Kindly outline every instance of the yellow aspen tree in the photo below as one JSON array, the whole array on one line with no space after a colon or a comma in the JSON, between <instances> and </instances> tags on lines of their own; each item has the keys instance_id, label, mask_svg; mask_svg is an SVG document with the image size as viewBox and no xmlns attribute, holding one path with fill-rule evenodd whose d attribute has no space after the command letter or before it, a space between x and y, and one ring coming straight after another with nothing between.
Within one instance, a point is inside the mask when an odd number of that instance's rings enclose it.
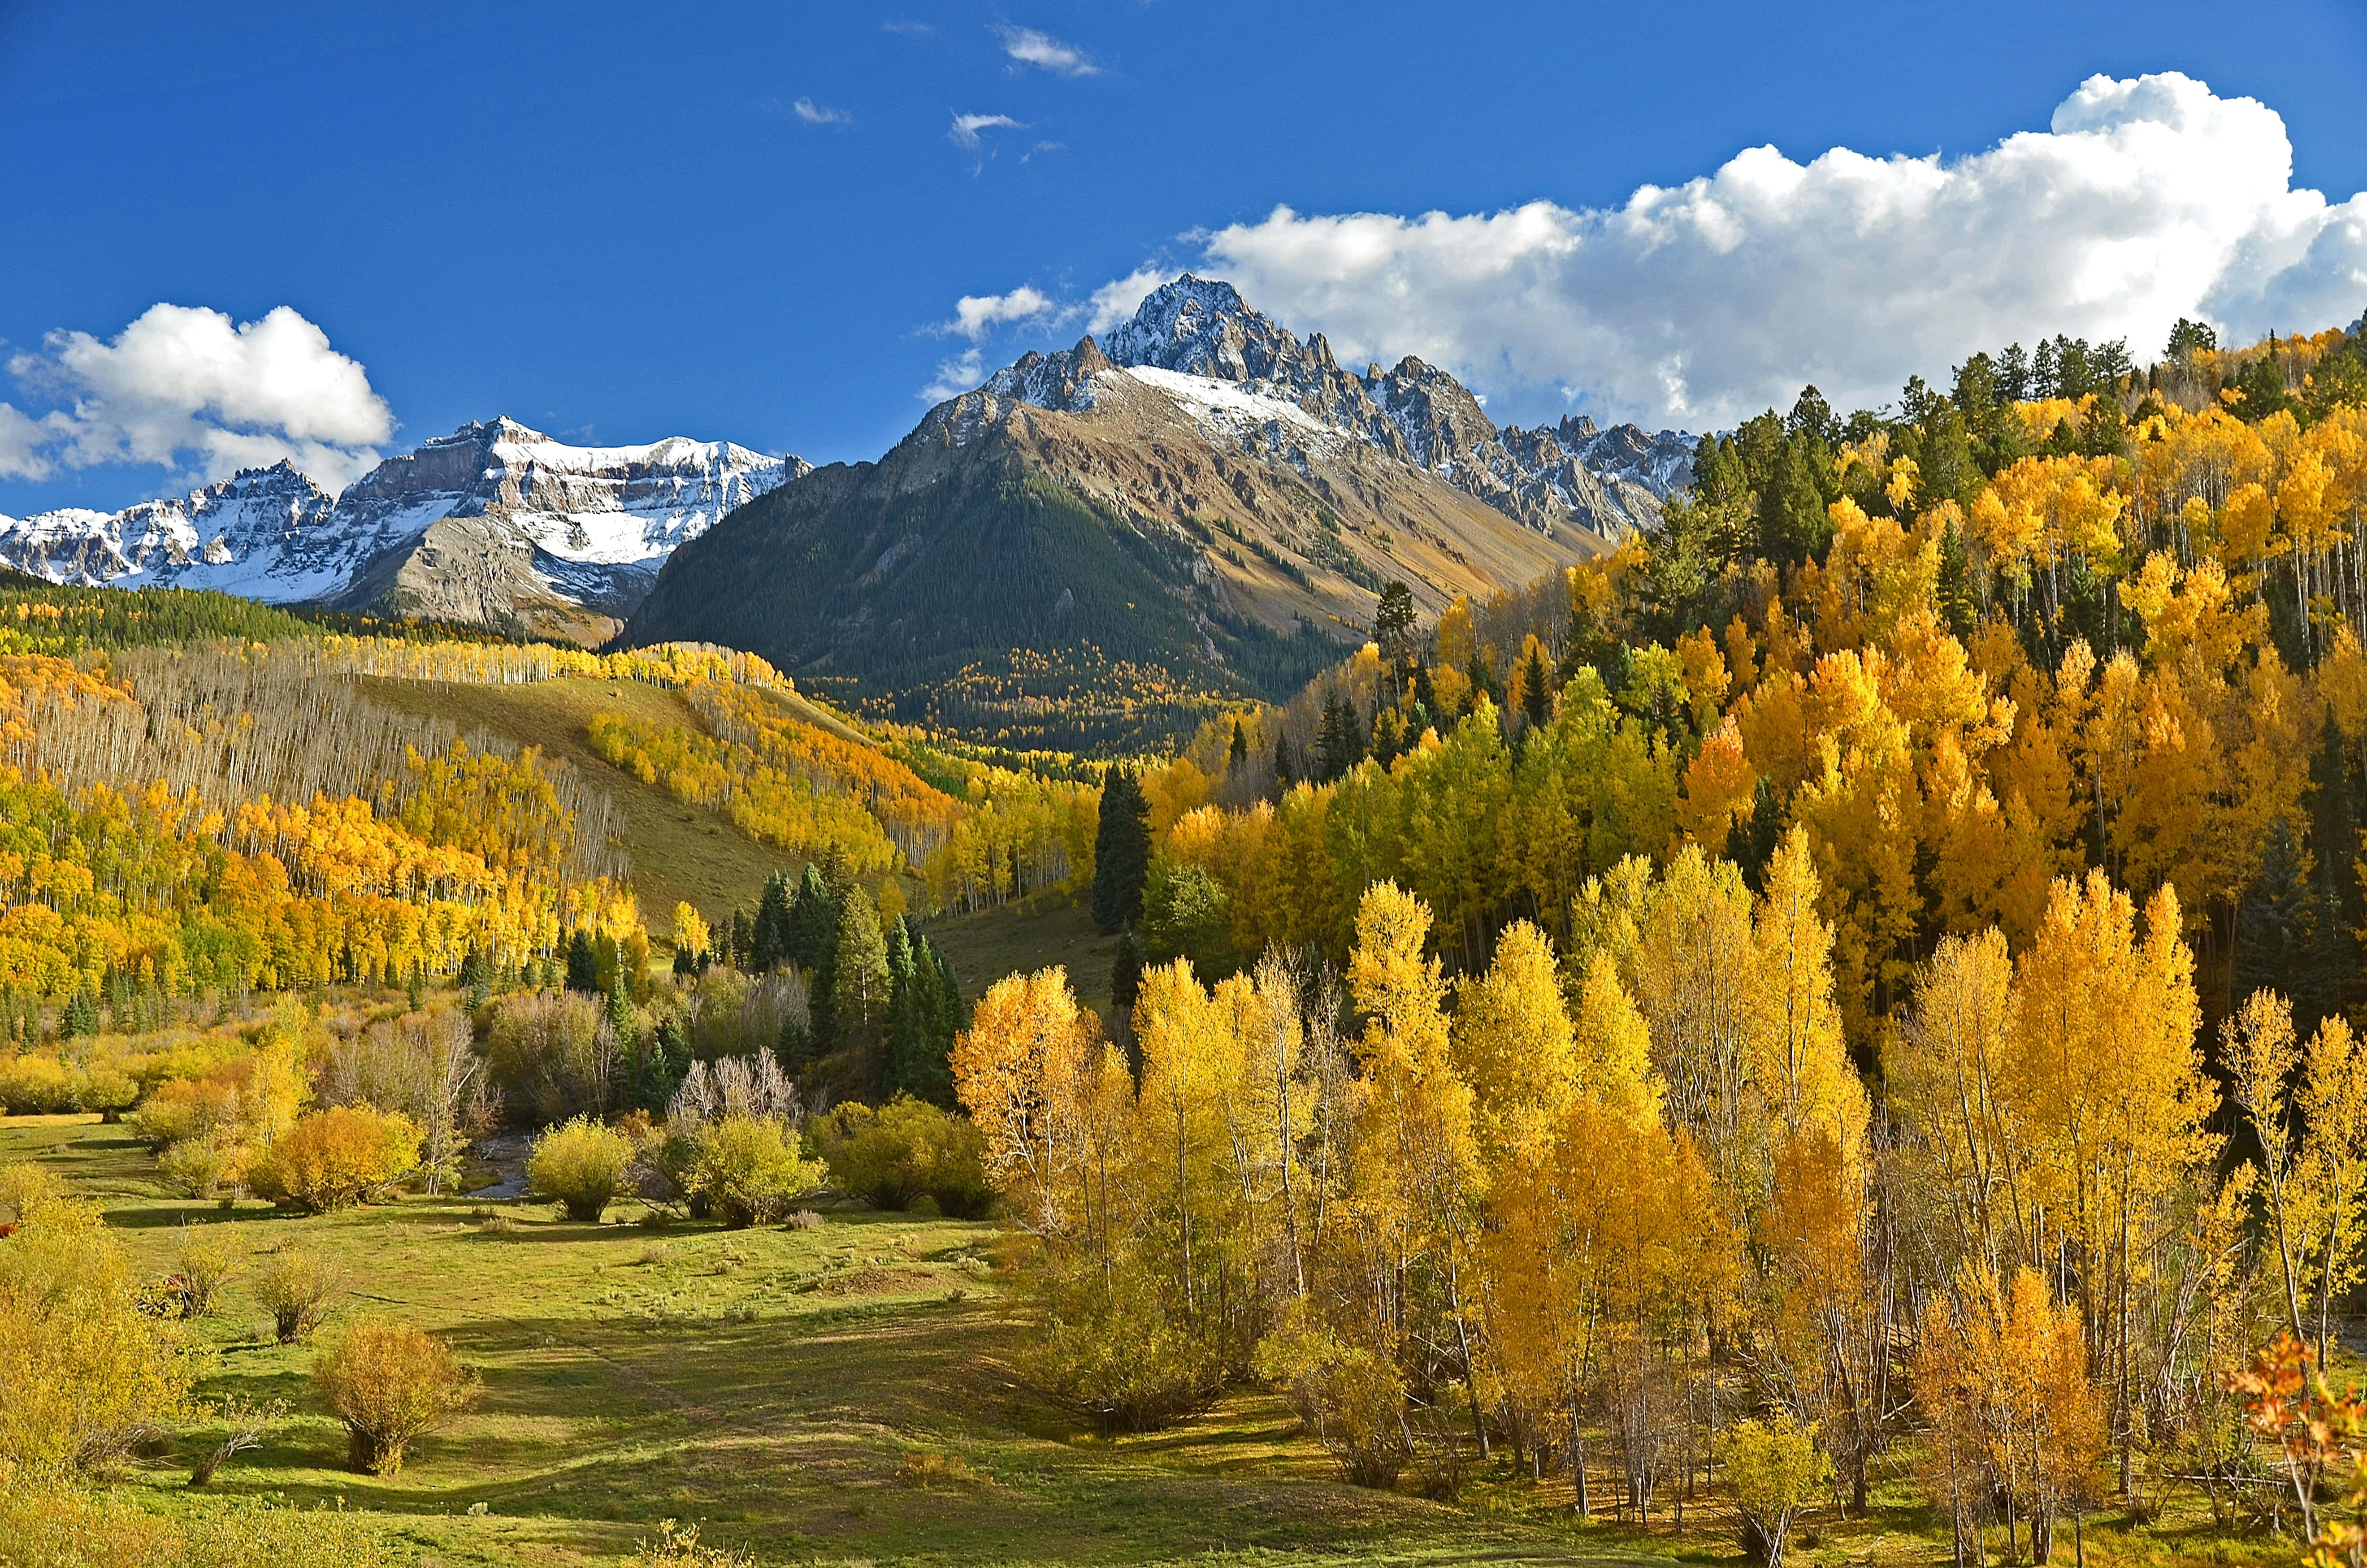
<instances>
[{"instance_id":1,"label":"yellow aspen tree","mask_svg":"<svg viewBox=\"0 0 2367 1568\"><path fill-rule=\"evenodd\" d=\"M1371 1020L1354 1050L1365 1080L1350 1190L1359 1222L1369 1227L1376 1262L1387 1260L1400 1284L1376 1278L1369 1300L1406 1292L1393 1311L1395 1337L1459 1365L1472 1396L1475 1427L1480 1420L1476 1385L1471 1252L1484 1177L1473 1132L1473 1093L1455 1067L1439 962L1425 955L1431 911L1391 881L1368 888L1359 906L1347 983L1353 1006Z\"/></svg>"},{"instance_id":2,"label":"yellow aspen tree","mask_svg":"<svg viewBox=\"0 0 2367 1568\"><path fill-rule=\"evenodd\" d=\"M2361 1270L2361 1174L2367 1166L2367 1055L2346 1020L2338 1015L2325 1020L2309 1043L2297 1108L2307 1133L2302 1154L2316 1200L2317 1223L2315 1247L2316 1344L2329 1344L2331 1301L2358 1283Z\"/></svg>"},{"instance_id":3,"label":"yellow aspen tree","mask_svg":"<svg viewBox=\"0 0 2367 1568\"><path fill-rule=\"evenodd\" d=\"M1626 969L1629 992L1650 1030L1653 1066L1667 1085L1669 1115L1693 1138L1738 1213L1761 1189L1766 1129L1757 1122L1747 1097L1754 1031L1760 1026L1758 956L1750 927L1750 899L1738 868L1689 844L1681 848L1642 900Z\"/></svg>"},{"instance_id":4,"label":"yellow aspen tree","mask_svg":"<svg viewBox=\"0 0 2367 1568\"><path fill-rule=\"evenodd\" d=\"M1792 828L1769 862L1752 934L1757 955L1759 1026L1752 1034L1751 1076L1788 1137L1829 1136L1844 1159L1853 1162L1862 1157L1868 1115L1865 1096L1843 1042L1840 1016L1833 1000L1832 930L1818 913L1822 890L1805 829Z\"/></svg>"},{"instance_id":5,"label":"yellow aspen tree","mask_svg":"<svg viewBox=\"0 0 2367 1568\"><path fill-rule=\"evenodd\" d=\"M2230 1095L2251 1125L2259 1148L2258 1163L2267 1201L2270 1236L2278 1256L2289 1329L2297 1339L2303 1337L2301 1215L2296 1212L2305 1198L2297 1179L2300 1158L2288 1086L2299 1062L2289 1004L2283 997L2264 989L2254 992L2220 1028Z\"/></svg>"},{"instance_id":6,"label":"yellow aspen tree","mask_svg":"<svg viewBox=\"0 0 2367 1568\"><path fill-rule=\"evenodd\" d=\"M1920 1190L1944 1203L1948 1235L1993 1274L2016 1258L2031 1261L2033 1243L2029 1141L2014 1097L2010 1055L2018 1025L2019 998L2014 990L2012 963L2004 935L1994 927L1971 937L1942 937L1920 980L1914 1001L1886 1058L1890 1104L1906 1137L1904 1153Z\"/></svg>"},{"instance_id":7,"label":"yellow aspen tree","mask_svg":"<svg viewBox=\"0 0 2367 1568\"><path fill-rule=\"evenodd\" d=\"M1577 1089L1573 1028L1563 1004L1557 962L1546 934L1528 921L1515 921L1501 933L1492 963L1486 975L1459 984L1454 1057L1459 1074L1470 1087L1474 1100L1474 1130L1483 1164L1492 1172L1541 1148Z\"/></svg>"},{"instance_id":8,"label":"yellow aspen tree","mask_svg":"<svg viewBox=\"0 0 2367 1568\"><path fill-rule=\"evenodd\" d=\"M1095 1021L1077 1004L1063 967L1053 966L1027 975L1014 975L995 984L977 1005L970 1028L956 1039L951 1063L957 1098L983 1135L988 1177L1014 1203L1014 1217L1022 1226L1046 1240L1087 1241L1106 1257L1109 1245L1109 1206L1119 1174L1123 1129L1114 1126L1120 1082L1131 1084L1122 1057L1102 1042Z\"/></svg>"}]
</instances>

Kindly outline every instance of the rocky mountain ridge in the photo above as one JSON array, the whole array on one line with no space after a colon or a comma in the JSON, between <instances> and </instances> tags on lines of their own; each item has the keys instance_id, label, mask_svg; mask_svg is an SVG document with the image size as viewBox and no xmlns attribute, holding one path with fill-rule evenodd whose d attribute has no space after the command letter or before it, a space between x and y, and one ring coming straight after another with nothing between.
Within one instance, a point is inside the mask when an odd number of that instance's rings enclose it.
<instances>
[{"instance_id":1,"label":"rocky mountain ridge","mask_svg":"<svg viewBox=\"0 0 2367 1568\"><path fill-rule=\"evenodd\" d=\"M804 460L676 437L643 446L586 448L560 442L506 418L474 423L382 463L334 498L286 462L113 513L74 508L0 522L0 561L52 581L132 587L154 585L219 590L271 603L380 608L478 624L507 625L593 641L606 637L644 596L667 555L733 508L811 468Z\"/></svg>"},{"instance_id":2,"label":"rocky mountain ridge","mask_svg":"<svg viewBox=\"0 0 2367 1568\"><path fill-rule=\"evenodd\" d=\"M1494 425L1475 396L1450 374L1409 355L1389 370L1370 364L1361 375L1343 369L1320 333L1301 340L1245 302L1230 284L1186 274L1153 291L1127 322L1063 352L1027 355L989 380L980 390L1066 412L1093 407L1099 378L1110 371L1154 369L1229 384L1250 394L1293 404L1316 423L1363 442L1388 458L1419 468L1541 532L1570 523L1614 541L1657 525L1665 496L1690 481L1693 437L1680 432L1647 433L1629 423L1603 430L1582 415L1531 430Z\"/></svg>"}]
</instances>

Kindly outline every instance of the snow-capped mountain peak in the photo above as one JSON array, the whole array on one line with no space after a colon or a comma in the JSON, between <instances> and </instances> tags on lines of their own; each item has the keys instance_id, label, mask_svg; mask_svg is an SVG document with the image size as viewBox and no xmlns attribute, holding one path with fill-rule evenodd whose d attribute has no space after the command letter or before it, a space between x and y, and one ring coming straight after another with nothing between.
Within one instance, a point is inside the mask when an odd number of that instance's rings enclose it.
<instances>
[{"instance_id":1,"label":"snow-capped mountain peak","mask_svg":"<svg viewBox=\"0 0 2367 1568\"><path fill-rule=\"evenodd\" d=\"M74 509L0 523L0 560L51 581L127 586L165 585L221 590L270 602L359 605L395 593L407 606L472 620L499 619L534 599L614 614L630 610L670 552L736 506L811 468L801 458L769 457L732 444L671 437L643 446L575 446L504 417L470 424L382 463L333 498L284 461L178 497L142 503L112 514Z\"/></svg>"}]
</instances>

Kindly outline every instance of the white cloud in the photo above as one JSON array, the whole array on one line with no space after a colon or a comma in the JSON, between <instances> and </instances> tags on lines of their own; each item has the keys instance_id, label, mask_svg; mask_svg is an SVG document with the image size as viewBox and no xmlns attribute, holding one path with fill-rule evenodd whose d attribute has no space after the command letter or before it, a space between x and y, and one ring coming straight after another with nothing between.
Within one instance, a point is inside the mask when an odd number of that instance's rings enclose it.
<instances>
[{"instance_id":1,"label":"white cloud","mask_svg":"<svg viewBox=\"0 0 2367 1568\"><path fill-rule=\"evenodd\" d=\"M49 393L64 406L35 423L11 410L0 421L0 471L37 477L31 470L127 463L182 468L207 480L287 458L327 489L340 489L374 465L395 423L387 404L371 389L361 364L334 351L322 330L286 305L257 321L237 325L222 312L159 303L108 342L74 330L51 333L40 353L17 353L8 362L9 370L26 388Z\"/></svg>"},{"instance_id":2,"label":"white cloud","mask_svg":"<svg viewBox=\"0 0 2367 1568\"><path fill-rule=\"evenodd\" d=\"M2331 208L2320 193L2291 186L2292 149L2281 117L2254 99L2216 97L2203 83L2173 73L2125 81L2091 77L2056 110L2050 126L1953 162L1832 151L1803 165L1762 146L1676 188L1642 187L1618 209L1573 209L1546 200L1484 215L1302 214L1287 209L1200 237L1195 269L1229 277L1253 304L1301 332L1322 330L1344 360L1416 354L1501 392L1527 387L1535 403L1559 395L1611 415L1705 429L1789 401L1813 380L1839 408L1890 401L1908 373L1941 376L1973 352L2062 332L2099 340L2125 336L2143 363L2181 314L2210 319L2238 338L2350 322L2367 303L2367 195ZM1120 319L1164 273L1145 271L1096 291L1090 310L1095 331Z\"/></svg>"},{"instance_id":3,"label":"white cloud","mask_svg":"<svg viewBox=\"0 0 2367 1568\"><path fill-rule=\"evenodd\" d=\"M995 129L1024 129L1022 123L1005 114L957 114L953 117L949 137L958 146L969 151L979 151L982 146L981 131Z\"/></svg>"},{"instance_id":4,"label":"white cloud","mask_svg":"<svg viewBox=\"0 0 2367 1568\"><path fill-rule=\"evenodd\" d=\"M53 463L40 449L55 434L42 423L33 420L8 403L0 402L0 478L40 479L55 470Z\"/></svg>"},{"instance_id":5,"label":"white cloud","mask_svg":"<svg viewBox=\"0 0 2367 1568\"><path fill-rule=\"evenodd\" d=\"M1149 294L1173 276L1177 269L1151 263L1137 269L1134 273L1102 286L1090 297L1085 306L1087 331L1101 333L1130 319Z\"/></svg>"},{"instance_id":6,"label":"white cloud","mask_svg":"<svg viewBox=\"0 0 2367 1568\"><path fill-rule=\"evenodd\" d=\"M1003 25L992 29L1002 40L1005 53L1013 62L1068 76L1082 77L1098 73L1099 69L1082 51L1036 29Z\"/></svg>"},{"instance_id":7,"label":"white cloud","mask_svg":"<svg viewBox=\"0 0 2367 1568\"><path fill-rule=\"evenodd\" d=\"M918 396L934 404L958 396L981 385L985 378L980 349L975 345L940 362L929 384L921 389Z\"/></svg>"},{"instance_id":8,"label":"white cloud","mask_svg":"<svg viewBox=\"0 0 2367 1568\"><path fill-rule=\"evenodd\" d=\"M793 111L798 119L806 124L820 126L850 124L853 117L849 111L836 108L819 107L810 98L801 96L794 101Z\"/></svg>"},{"instance_id":9,"label":"white cloud","mask_svg":"<svg viewBox=\"0 0 2367 1568\"><path fill-rule=\"evenodd\" d=\"M969 338L975 344L997 326L1060 314L1053 299L1031 286L1023 286L1002 295L966 296L957 300L955 319L940 330Z\"/></svg>"}]
</instances>

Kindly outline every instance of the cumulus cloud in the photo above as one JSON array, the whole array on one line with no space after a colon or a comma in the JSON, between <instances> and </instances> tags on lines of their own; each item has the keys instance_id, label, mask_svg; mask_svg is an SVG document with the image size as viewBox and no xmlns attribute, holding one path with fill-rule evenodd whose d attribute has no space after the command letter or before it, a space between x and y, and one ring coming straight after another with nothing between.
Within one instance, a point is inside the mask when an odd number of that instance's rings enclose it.
<instances>
[{"instance_id":1,"label":"cumulus cloud","mask_svg":"<svg viewBox=\"0 0 2367 1568\"><path fill-rule=\"evenodd\" d=\"M40 353L19 352L7 362L10 372L27 389L49 395L60 407L37 422L0 404L0 472L33 478L54 469L122 463L164 466L210 480L287 458L329 490L339 489L374 466L395 424L390 409L370 387L362 365L333 350L323 331L286 305L243 325L221 311L159 303L108 341L77 330L51 333Z\"/></svg>"},{"instance_id":2,"label":"cumulus cloud","mask_svg":"<svg viewBox=\"0 0 2367 1568\"><path fill-rule=\"evenodd\" d=\"M1084 51L1036 29L1002 25L992 29L1001 39L1007 57L1017 64L1030 66L1062 75L1080 77L1096 74L1100 71Z\"/></svg>"},{"instance_id":3,"label":"cumulus cloud","mask_svg":"<svg viewBox=\"0 0 2367 1568\"><path fill-rule=\"evenodd\" d=\"M851 123L853 117L849 111L818 106L810 98L801 96L794 101L793 111L798 119L806 124L819 126L844 125Z\"/></svg>"},{"instance_id":4,"label":"cumulus cloud","mask_svg":"<svg viewBox=\"0 0 2367 1568\"><path fill-rule=\"evenodd\" d=\"M1003 295L963 296L957 303L955 319L942 329L977 342L997 326L1059 314L1053 299L1031 286L1023 286Z\"/></svg>"},{"instance_id":5,"label":"cumulus cloud","mask_svg":"<svg viewBox=\"0 0 2367 1568\"><path fill-rule=\"evenodd\" d=\"M968 151L979 151L982 145L981 131L997 129L1024 129L1022 122L1003 114L957 114L953 118L948 138L958 146Z\"/></svg>"},{"instance_id":6,"label":"cumulus cloud","mask_svg":"<svg viewBox=\"0 0 2367 1568\"><path fill-rule=\"evenodd\" d=\"M2125 336L2143 362L2181 314L2211 320L2237 338L2350 322L2367 303L2367 195L2336 204L2292 183L2292 148L2281 116L2254 99L2217 97L2203 82L2171 73L2127 81L2091 77L2056 108L2049 126L1954 161L1831 151L1804 164L1768 146L1742 152L1716 172L1672 188L1644 186L1616 209L1574 209L1543 200L1490 214L1308 214L1279 207L1264 219L1195 236L1195 269L1230 278L1252 303L1300 331L1322 330L1343 359L1418 355L1485 386L1656 423L1715 428L1789 400L1811 380L1839 407L1882 405L1911 373L1940 375L1975 351L2064 333L2101 341ZM1095 292L1088 314L1096 330L1116 322L1168 271L1144 271Z\"/></svg>"}]
</instances>

